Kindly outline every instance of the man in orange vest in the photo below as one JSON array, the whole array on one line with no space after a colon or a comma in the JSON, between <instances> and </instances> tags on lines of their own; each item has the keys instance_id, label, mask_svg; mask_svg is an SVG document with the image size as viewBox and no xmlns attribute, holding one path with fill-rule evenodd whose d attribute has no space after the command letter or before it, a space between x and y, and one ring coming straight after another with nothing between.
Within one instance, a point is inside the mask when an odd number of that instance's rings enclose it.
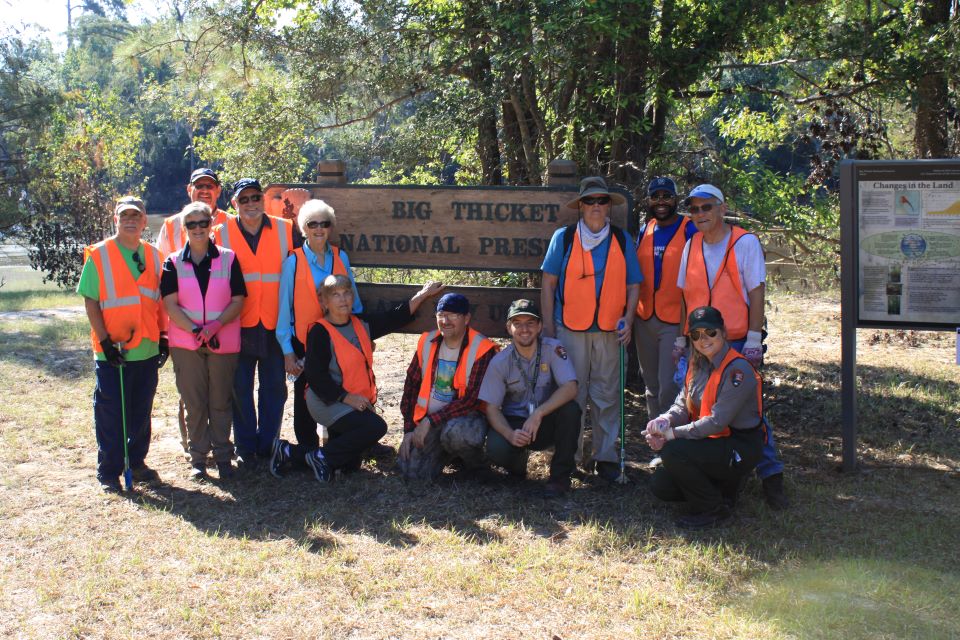
<instances>
[{"instance_id":1,"label":"man in orange vest","mask_svg":"<svg viewBox=\"0 0 960 640\"><path fill-rule=\"evenodd\" d=\"M210 207L214 215L211 228L221 224L226 221L227 213L216 206L221 192L221 184L217 175L211 168L200 168L193 171L186 189L190 202L203 202ZM166 259L170 254L182 249L187 242L187 232L182 228L179 212L166 218L161 227L156 240L156 247L160 250L162 259Z\"/></svg>"},{"instance_id":2,"label":"man in orange vest","mask_svg":"<svg viewBox=\"0 0 960 640\"><path fill-rule=\"evenodd\" d=\"M609 217L612 206L626 202L622 195L610 192L603 177L591 177L581 180L579 196L567 203L566 207L580 210L578 223L558 229L553 235L541 268L543 272L541 298L544 336L560 339L574 365L578 382L577 400L585 416L588 401L592 405L591 418L593 426L592 454L598 476L613 484L619 477L617 441L619 430L619 398L621 379L619 373L619 347L629 345L633 320L639 297L639 287L642 277L636 254L626 232L611 224ZM583 453L583 429L582 427L577 458L582 463L587 462Z\"/></svg>"},{"instance_id":3,"label":"man in orange vest","mask_svg":"<svg viewBox=\"0 0 960 640\"><path fill-rule=\"evenodd\" d=\"M216 226L225 222L227 213L217 208L217 202L221 193L221 185L217 174L209 168L199 168L192 172L186 190L191 202L202 202L210 207L214 215L211 224L211 229ZM177 213L166 218L163 223L158 234L155 244L161 255L161 259L165 260L168 256L181 250L187 243L187 231L182 227L181 215ZM189 457L188 438L184 403L182 398L179 402L178 419L182 446L185 454Z\"/></svg>"},{"instance_id":4,"label":"man in orange vest","mask_svg":"<svg viewBox=\"0 0 960 640\"><path fill-rule=\"evenodd\" d=\"M471 318L468 299L461 294L449 293L439 299L436 309L437 330L422 334L415 353L408 368L400 408L404 421L404 436L398 455L398 465L404 478L430 480L439 476L448 462L458 457L471 469L479 469L483 462L483 449L488 427L482 413L484 404L477 397L488 365L498 349L493 342L468 326Z\"/></svg>"},{"instance_id":5,"label":"man in orange vest","mask_svg":"<svg viewBox=\"0 0 960 640\"><path fill-rule=\"evenodd\" d=\"M714 307L722 314L730 346L739 352L758 370L763 364L762 340L765 296L765 260L762 246L755 235L725 221L727 205L722 191L714 185L703 184L694 188L684 201L690 216L700 233L689 240L683 252L677 284L683 291L682 315L688 310L706 306ZM757 475L761 478L766 501L773 509L783 509L789 504L783 488L783 464L778 458L772 430L767 423L767 439L763 449L763 458L756 467ZM685 337L676 338L675 352L685 349ZM683 337L689 332L685 325Z\"/></svg>"},{"instance_id":6,"label":"man in orange vest","mask_svg":"<svg viewBox=\"0 0 960 640\"><path fill-rule=\"evenodd\" d=\"M151 411L158 380L158 369L164 364L169 353L165 332L166 319L159 301L160 255L154 247L141 241L141 235L147 223L145 208L139 197L127 196L117 201L114 216L117 231L114 236L88 248L77 291L83 296L86 313L91 326L91 337L96 361L94 405L95 430L98 447L97 479L105 492L121 492L119 476L124 470L124 452L123 433L125 419L130 467L135 481L157 481L157 473L145 465L151 437Z\"/></svg>"},{"instance_id":7,"label":"man in orange vest","mask_svg":"<svg viewBox=\"0 0 960 640\"><path fill-rule=\"evenodd\" d=\"M646 389L645 398L649 417L657 416L673 403L680 387L674 381L675 366L671 356L675 341L680 334L682 292L676 285L682 253L688 239L697 232L696 226L687 218L678 215L676 184L669 177L658 177L649 182L647 207L650 217L638 234L636 250L643 277L640 287L640 298L634 321L634 341L641 373Z\"/></svg>"},{"instance_id":8,"label":"man in orange vest","mask_svg":"<svg viewBox=\"0 0 960 640\"><path fill-rule=\"evenodd\" d=\"M284 356L276 336L279 307L279 290L283 261L293 249L292 228L290 221L264 214L265 201L260 183L256 179L244 178L236 182L231 202L239 215L228 217L227 221L214 230L215 243L233 250L240 263L248 293L241 314L241 349L234 380L233 425L238 467L249 472L256 469L260 459L269 459L274 441L279 432L287 393ZM259 399L254 405L254 374L259 376Z\"/></svg>"}]
</instances>

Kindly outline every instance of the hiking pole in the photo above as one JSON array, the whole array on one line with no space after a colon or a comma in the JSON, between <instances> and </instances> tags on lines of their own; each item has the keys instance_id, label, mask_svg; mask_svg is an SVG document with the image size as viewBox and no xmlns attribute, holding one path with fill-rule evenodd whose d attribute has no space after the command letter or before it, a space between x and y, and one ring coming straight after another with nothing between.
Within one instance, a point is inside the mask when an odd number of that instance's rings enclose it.
<instances>
[{"instance_id":1,"label":"hiking pole","mask_svg":"<svg viewBox=\"0 0 960 640\"><path fill-rule=\"evenodd\" d=\"M123 374L124 362L118 367L119 375L121 400L122 428L122 432L124 455L124 482L127 491L133 491L133 482L132 471L130 466L128 446L127 423L126 417L124 379ZM116 348L121 349L122 344L118 343Z\"/></svg>"},{"instance_id":2,"label":"hiking pole","mask_svg":"<svg viewBox=\"0 0 960 640\"><path fill-rule=\"evenodd\" d=\"M625 473L625 373L625 348L622 342L619 342L619 406L620 428L620 444L619 467L620 473L616 480L616 484L624 484L628 483L628 479ZM618 330L622 330L625 327L622 321L618 323Z\"/></svg>"}]
</instances>

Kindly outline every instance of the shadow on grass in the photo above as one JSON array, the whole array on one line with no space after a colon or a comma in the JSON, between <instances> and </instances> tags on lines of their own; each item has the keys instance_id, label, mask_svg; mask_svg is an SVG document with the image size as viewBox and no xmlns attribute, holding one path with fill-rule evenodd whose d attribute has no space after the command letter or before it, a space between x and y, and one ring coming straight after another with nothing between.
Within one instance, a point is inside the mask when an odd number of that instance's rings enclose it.
<instances>
[{"instance_id":1,"label":"shadow on grass","mask_svg":"<svg viewBox=\"0 0 960 640\"><path fill-rule=\"evenodd\" d=\"M94 367L93 359L89 338L89 325L85 318L78 319L51 321L25 321L17 323L4 323L0 328L0 357L7 361L17 363L29 370L40 370L52 377L73 380L79 375L92 374Z\"/></svg>"},{"instance_id":2,"label":"shadow on grass","mask_svg":"<svg viewBox=\"0 0 960 640\"><path fill-rule=\"evenodd\" d=\"M26 309L53 307L72 304L76 305L80 299L75 292L57 289L8 290L5 286L0 292L0 311L18 311Z\"/></svg>"}]
</instances>

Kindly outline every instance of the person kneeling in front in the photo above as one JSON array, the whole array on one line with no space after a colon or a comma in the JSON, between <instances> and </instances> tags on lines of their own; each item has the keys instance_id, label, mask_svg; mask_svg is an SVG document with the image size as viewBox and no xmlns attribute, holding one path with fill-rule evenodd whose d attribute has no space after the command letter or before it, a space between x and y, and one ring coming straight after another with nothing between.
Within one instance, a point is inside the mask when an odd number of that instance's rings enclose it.
<instances>
[{"instance_id":1,"label":"person kneeling in front","mask_svg":"<svg viewBox=\"0 0 960 640\"><path fill-rule=\"evenodd\" d=\"M684 386L669 410L648 423L643 435L652 449L659 452L663 462L651 479L651 491L664 501L686 501L692 512L677 519L678 526L685 528L701 528L715 525L730 517L742 480L761 460L764 435L762 416L762 380L751 364L728 344L721 313L711 306L696 308L689 316L689 336L693 347Z\"/></svg>"},{"instance_id":2,"label":"person kneeling in front","mask_svg":"<svg viewBox=\"0 0 960 640\"><path fill-rule=\"evenodd\" d=\"M443 285L437 282L428 283L406 303L386 312L353 314L353 285L349 277L340 274L327 276L319 291L324 314L308 331L304 370L307 380L307 406L314 420L319 424L327 426L329 437L327 443L317 448L293 444L278 438L274 440L270 462L270 472L279 478L290 459L306 463L320 482L327 482L337 469L351 470L359 468L364 452L387 432L387 424L374 408L377 398L377 390L373 367L373 340L399 329L410 322L422 302L442 291Z\"/></svg>"},{"instance_id":3,"label":"person kneeling in front","mask_svg":"<svg viewBox=\"0 0 960 640\"><path fill-rule=\"evenodd\" d=\"M487 456L490 461L503 467L514 477L525 478L529 450L541 451L553 445L555 451L551 461L549 479L545 487L545 497L560 497L569 490L571 473L574 469L580 429L581 411L576 399L578 386L575 370L562 344L556 339L542 336L542 318L537 306L532 300L520 299L510 305L507 318L507 329L512 341L509 346L493 358L482 382L479 398L486 403L486 415L491 428L487 438Z\"/></svg>"}]
</instances>

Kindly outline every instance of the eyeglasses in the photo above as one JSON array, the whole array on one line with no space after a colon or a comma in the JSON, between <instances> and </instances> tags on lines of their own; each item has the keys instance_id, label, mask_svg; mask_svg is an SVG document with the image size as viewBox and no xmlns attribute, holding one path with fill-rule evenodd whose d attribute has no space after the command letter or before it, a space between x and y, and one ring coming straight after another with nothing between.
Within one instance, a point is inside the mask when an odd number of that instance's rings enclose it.
<instances>
[{"instance_id":1,"label":"eyeglasses","mask_svg":"<svg viewBox=\"0 0 960 640\"><path fill-rule=\"evenodd\" d=\"M447 312L436 313L437 320L444 323L457 321L462 318L463 318L464 314L453 313Z\"/></svg>"},{"instance_id":2,"label":"eyeglasses","mask_svg":"<svg viewBox=\"0 0 960 640\"><path fill-rule=\"evenodd\" d=\"M262 194L255 194L248 196L241 196L237 198L238 204L246 204L249 202L260 202L262 198Z\"/></svg>"},{"instance_id":3,"label":"eyeglasses","mask_svg":"<svg viewBox=\"0 0 960 640\"><path fill-rule=\"evenodd\" d=\"M699 206L688 206L688 212L691 214L696 214L701 212L706 213L710 212L714 207L719 205L712 203L706 203Z\"/></svg>"},{"instance_id":4,"label":"eyeglasses","mask_svg":"<svg viewBox=\"0 0 960 640\"><path fill-rule=\"evenodd\" d=\"M700 340L705 336L711 338L715 338L718 334L720 330L713 328L708 329L702 329L704 330L697 329L690 331L689 336L692 341L696 342Z\"/></svg>"},{"instance_id":5,"label":"eyeglasses","mask_svg":"<svg viewBox=\"0 0 960 640\"><path fill-rule=\"evenodd\" d=\"M211 181L205 181L199 182L193 184L194 189L203 190L214 190L218 185Z\"/></svg>"},{"instance_id":6,"label":"eyeglasses","mask_svg":"<svg viewBox=\"0 0 960 640\"><path fill-rule=\"evenodd\" d=\"M132 257L137 266L138 270L141 274L145 272L146 267L141 258L139 254L139 247L138 250L133 252Z\"/></svg>"},{"instance_id":7,"label":"eyeglasses","mask_svg":"<svg viewBox=\"0 0 960 640\"><path fill-rule=\"evenodd\" d=\"M650 201L665 201L674 199L675 195L668 192L658 192L649 196Z\"/></svg>"},{"instance_id":8,"label":"eyeglasses","mask_svg":"<svg viewBox=\"0 0 960 640\"><path fill-rule=\"evenodd\" d=\"M331 228L333 224L331 220L311 220L305 224L308 229L314 229L318 227L326 229Z\"/></svg>"},{"instance_id":9,"label":"eyeglasses","mask_svg":"<svg viewBox=\"0 0 960 640\"><path fill-rule=\"evenodd\" d=\"M600 205L605 205L610 203L610 197L606 196L601 196L599 197L591 197L583 198L579 201L583 204L587 206Z\"/></svg>"},{"instance_id":10,"label":"eyeglasses","mask_svg":"<svg viewBox=\"0 0 960 640\"><path fill-rule=\"evenodd\" d=\"M184 224L185 228L189 230L193 230L197 228L205 229L209 228L211 222L208 218L204 220L196 220L187 222Z\"/></svg>"}]
</instances>

